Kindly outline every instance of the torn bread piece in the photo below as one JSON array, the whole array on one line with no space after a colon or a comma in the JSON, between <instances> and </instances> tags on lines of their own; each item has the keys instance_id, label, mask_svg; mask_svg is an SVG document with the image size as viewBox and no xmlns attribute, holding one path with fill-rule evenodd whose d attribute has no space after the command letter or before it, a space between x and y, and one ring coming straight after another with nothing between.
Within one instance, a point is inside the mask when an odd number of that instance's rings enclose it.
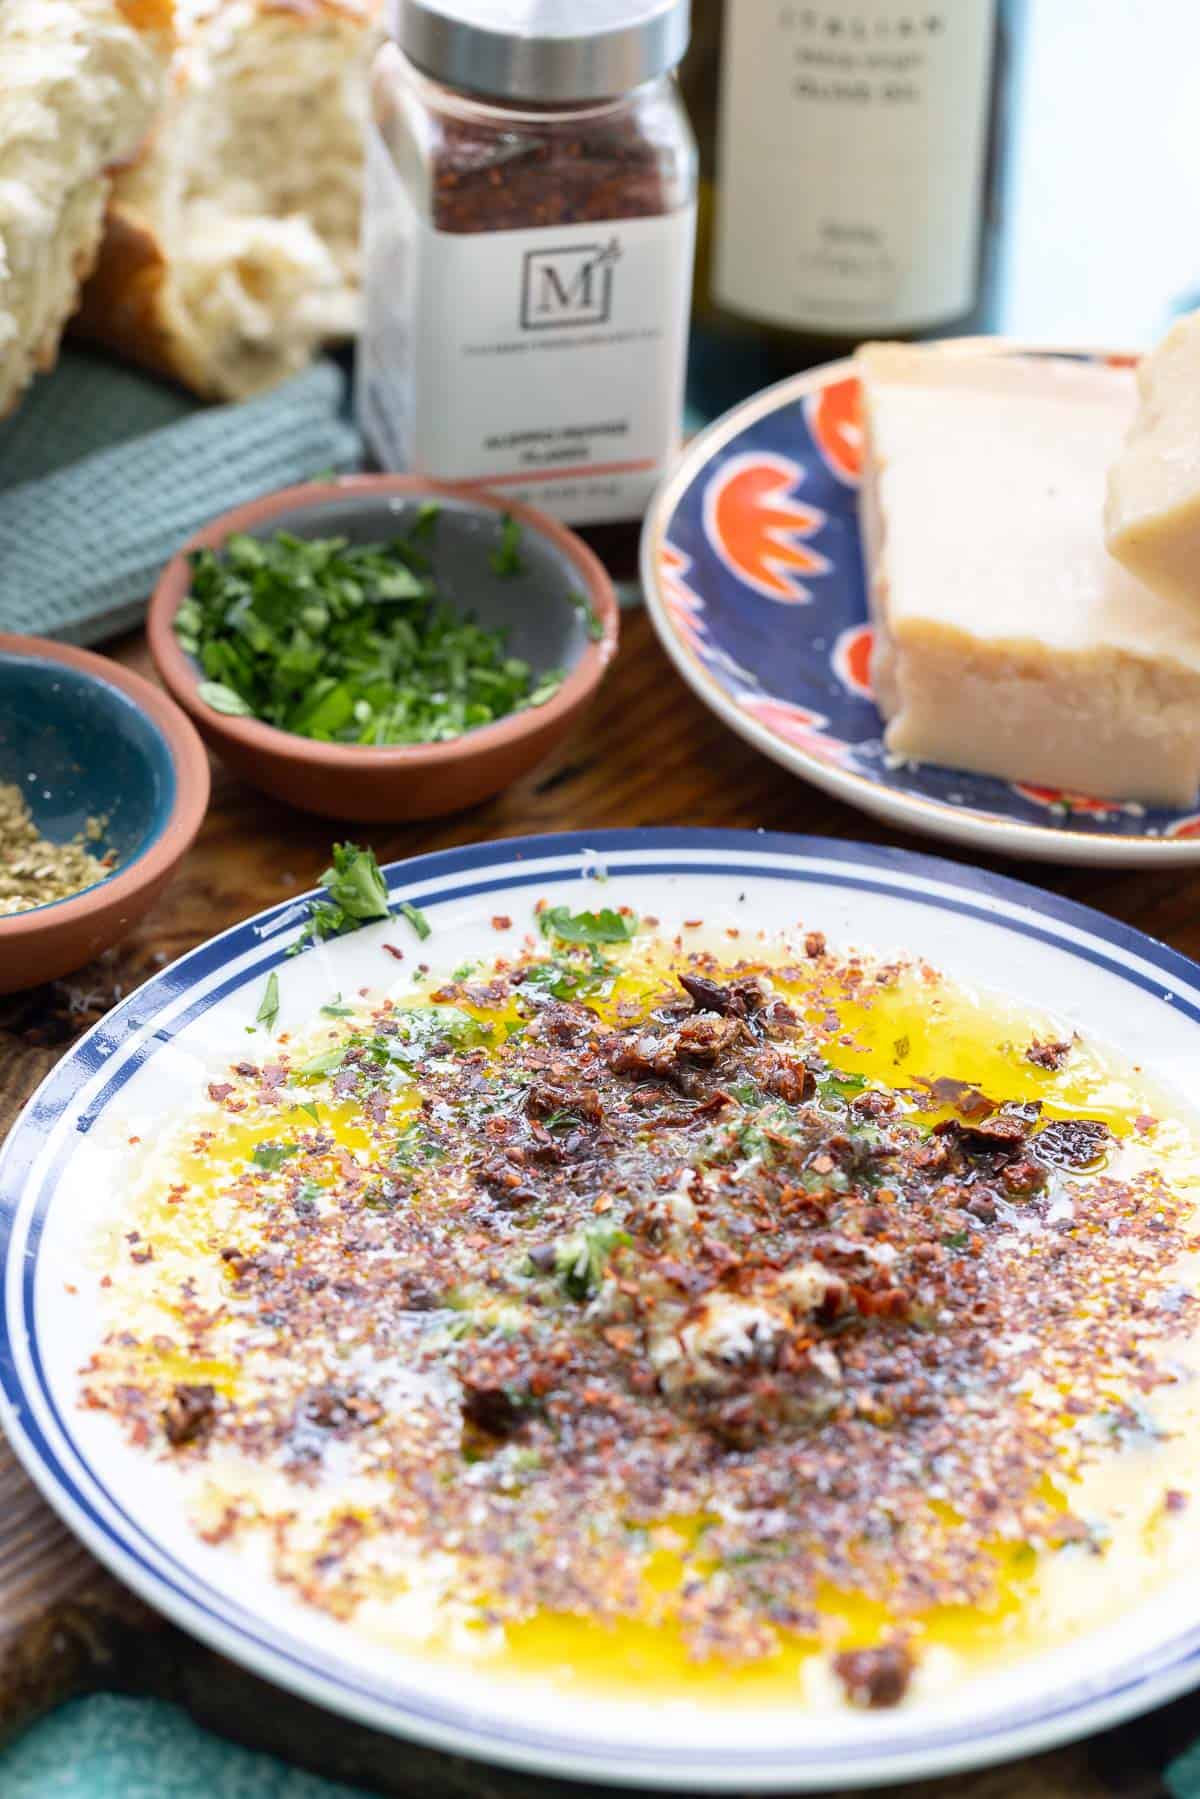
<instances>
[{"instance_id":1,"label":"torn bread piece","mask_svg":"<svg viewBox=\"0 0 1200 1799\"><path fill-rule=\"evenodd\" d=\"M872 678L892 754L1086 795L1167 806L1190 807L1200 784L1200 608L1158 595L1131 577L1105 550L1101 521L1107 470L1119 451L1136 405L1132 372L1064 359L880 345L860 350L866 460L859 509L875 633Z\"/></svg>"},{"instance_id":2,"label":"torn bread piece","mask_svg":"<svg viewBox=\"0 0 1200 1799\"><path fill-rule=\"evenodd\" d=\"M1166 596L1200 607L1200 311L1177 320L1161 344L1141 361L1137 376L1139 402L1125 444L1109 472L1104 519L1107 548L1132 575Z\"/></svg>"},{"instance_id":3,"label":"torn bread piece","mask_svg":"<svg viewBox=\"0 0 1200 1799\"><path fill-rule=\"evenodd\" d=\"M374 44L379 0L179 0L179 45L172 64L167 102L147 148L115 184L99 266L85 291L79 332L160 373L173 377L204 397L240 399L268 388L304 367L323 344L352 336L358 324L360 207L369 56Z\"/></svg>"},{"instance_id":4,"label":"torn bread piece","mask_svg":"<svg viewBox=\"0 0 1200 1799\"><path fill-rule=\"evenodd\" d=\"M11 408L35 372L52 367L65 323L76 307L80 286L97 256L113 166L133 155L149 128L161 98L171 39L170 0L2 0L0 7L0 416Z\"/></svg>"}]
</instances>

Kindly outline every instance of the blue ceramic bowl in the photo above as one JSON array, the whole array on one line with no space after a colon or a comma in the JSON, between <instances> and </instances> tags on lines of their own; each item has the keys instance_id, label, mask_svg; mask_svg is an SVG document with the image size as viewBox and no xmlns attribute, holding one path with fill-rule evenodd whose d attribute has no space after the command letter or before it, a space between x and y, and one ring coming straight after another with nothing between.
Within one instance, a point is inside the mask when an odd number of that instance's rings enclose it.
<instances>
[{"instance_id":1,"label":"blue ceramic bowl","mask_svg":"<svg viewBox=\"0 0 1200 1799\"><path fill-rule=\"evenodd\" d=\"M41 833L53 842L76 837L93 817L104 822L94 853L111 857L112 871L105 879L69 898L0 919L0 994L76 969L115 941L152 903L196 834L208 801L208 763L193 727L161 691L129 670L98 656L44 640L0 636L0 783L19 786Z\"/></svg>"},{"instance_id":2,"label":"blue ceramic bowl","mask_svg":"<svg viewBox=\"0 0 1200 1799\"><path fill-rule=\"evenodd\" d=\"M53 841L66 841L83 830L89 818L104 819L104 834L95 847L96 855L110 853L114 866L126 865L162 835L176 797L175 769L167 742L129 696L120 689L58 662L0 655L0 783L19 786L41 833Z\"/></svg>"}]
</instances>

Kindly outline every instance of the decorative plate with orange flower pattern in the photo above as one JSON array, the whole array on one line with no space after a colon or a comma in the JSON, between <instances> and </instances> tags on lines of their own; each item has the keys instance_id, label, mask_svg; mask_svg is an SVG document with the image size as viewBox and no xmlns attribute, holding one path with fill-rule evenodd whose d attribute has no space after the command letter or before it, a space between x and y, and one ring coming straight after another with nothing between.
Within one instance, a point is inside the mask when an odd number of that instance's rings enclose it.
<instances>
[{"instance_id":1,"label":"decorative plate with orange flower pattern","mask_svg":"<svg viewBox=\"0 0 1200 1799\"><path fill-rule=\"evenodd\" d=\"M858 381L845 360L790 378L735 408L697 437L648 514L642 545L642 578L656 630L683 677L732 728L790 770L889 823L995 852L1069 863L1200 862L1200 813L1154 809L894 759L886 750L870 683L871 636L857 518L861 452ZM1032 347L996 341L997 354ZM1079 356L1079 352L1037 349L1037 353ZM968 343L945 344L946 355Z\"/></svg>"}]
</instances>

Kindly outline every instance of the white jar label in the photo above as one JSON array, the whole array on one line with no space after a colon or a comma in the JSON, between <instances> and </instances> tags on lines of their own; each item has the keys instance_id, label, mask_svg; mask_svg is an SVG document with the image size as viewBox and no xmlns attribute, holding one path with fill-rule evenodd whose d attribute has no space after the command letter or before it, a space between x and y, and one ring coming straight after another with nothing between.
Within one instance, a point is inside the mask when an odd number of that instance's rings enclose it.
<instances>
[{"instance_id":1,"label":"white jar label","mask_svg":"<svg viewBox=\"0 0 1200 1799\"><path fill-rule=\"evenodd\" d=\"M416 214L382 142L372 130L368 153L365 322L359 360L359 416L372 448L383 465L491 487L577 524L639 517L680 443L695 207L656 217L478 234L441 233Z\"/></svg>"},{"instance_id":2,"label":"white jar label","mask_svg":"<svg viewBox=\"0 0 1200 1799\"><path fill-rule=\"evenodd\" d=\"M721 79L713 288L715 299L738 313L797 329L845 335L932 327L968 312L975 298L984 195L996 0L933 0L923 6L899 0L832 0L812 5L771 0L737 0L726 7Z\"/></svg>"}]
</instances>

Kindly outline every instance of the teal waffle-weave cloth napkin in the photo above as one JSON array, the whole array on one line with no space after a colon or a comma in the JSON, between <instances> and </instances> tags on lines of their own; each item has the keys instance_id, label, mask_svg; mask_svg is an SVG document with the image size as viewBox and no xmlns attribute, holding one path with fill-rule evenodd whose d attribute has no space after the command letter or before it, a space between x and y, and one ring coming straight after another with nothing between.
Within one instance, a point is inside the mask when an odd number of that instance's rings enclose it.
<instances>
[{"instance_id":1,"label":"teal waffle-weave cloth napkin","mask_svg":"<svg viewBox=\"0 0 1200 1799\"><path fill-rule=\"evenodd\" d=\"M195 530L228 508L294 482L358 466L360 442L346 414L346 378L335 362L321 362L267 394L238 404L202 406L179 389L86 351L68 349L53 374L36 381L12 416L0 423L0 632L33 633L88 645L138 622L162 565Z\"/></svg>"}]
</instances>

